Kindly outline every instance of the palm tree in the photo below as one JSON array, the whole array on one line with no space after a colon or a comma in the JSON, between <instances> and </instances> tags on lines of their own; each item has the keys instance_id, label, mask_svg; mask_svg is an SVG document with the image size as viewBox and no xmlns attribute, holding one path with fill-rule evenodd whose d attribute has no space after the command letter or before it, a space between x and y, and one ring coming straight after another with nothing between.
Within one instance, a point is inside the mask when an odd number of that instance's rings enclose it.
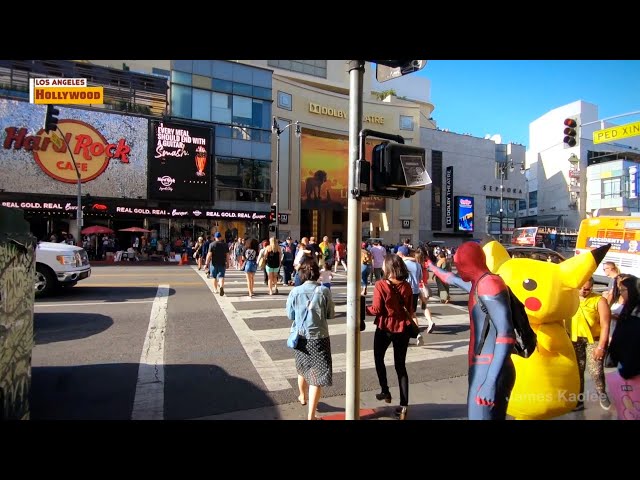
<instances>
[{"instance_id":1,"label":"palm tree","mask_svg":"<svg viewBox=\"0 0 640 480\"><path fill-rule=\"evenodd\" d=\"M393 89L389 89L379 92L375 92L374 94L379 101L382 101L390 95L397 96L396 91Z\"/></svg>"}]
</instances>

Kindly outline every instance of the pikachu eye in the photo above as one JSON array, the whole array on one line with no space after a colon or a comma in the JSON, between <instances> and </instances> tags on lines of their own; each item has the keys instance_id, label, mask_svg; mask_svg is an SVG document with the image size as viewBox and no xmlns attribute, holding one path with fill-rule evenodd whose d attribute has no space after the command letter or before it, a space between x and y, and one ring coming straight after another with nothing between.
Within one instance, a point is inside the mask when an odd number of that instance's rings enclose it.
<instances>
[{"instance_id":1,"label":"pikachu eye","mask_svg":"<svg viewBox=\"0 0 640 480\"><path fill-rule=\"evenodd\" d=\"M523 288L528 291L532 291L536 289L537 287L537 283L535 280L531 279L525 279L522 283Z\"/></svg>"}]
</instances>

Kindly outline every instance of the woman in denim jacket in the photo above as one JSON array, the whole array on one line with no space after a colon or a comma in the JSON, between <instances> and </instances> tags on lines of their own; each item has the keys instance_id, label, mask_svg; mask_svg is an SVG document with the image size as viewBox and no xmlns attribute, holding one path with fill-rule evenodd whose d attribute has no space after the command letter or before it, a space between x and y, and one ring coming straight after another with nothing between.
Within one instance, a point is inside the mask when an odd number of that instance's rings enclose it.
<instances>
[{"instance_id":1,"label":"woman in denim jacket","mask_svg":"<svg viewBox=\"0 0 640 480\"><path fill-rule=\"evenodd\" d=\"M313 420L319 419L316 415L317 406L321 393L322 387L332 386L332 363L330 339L327 319L334 318L335 314L335 308L330 289L316 284L319 277L319 267L315 260L307 259L299 266L298 273L302 284L292 289L287 299L286 308L288 318L296 321L301 327L300 331L301 337L295 350L295 361L298 378L299 395L298 400L303 405L309 404L307 420Z\"/></svg>"}]
</instances>

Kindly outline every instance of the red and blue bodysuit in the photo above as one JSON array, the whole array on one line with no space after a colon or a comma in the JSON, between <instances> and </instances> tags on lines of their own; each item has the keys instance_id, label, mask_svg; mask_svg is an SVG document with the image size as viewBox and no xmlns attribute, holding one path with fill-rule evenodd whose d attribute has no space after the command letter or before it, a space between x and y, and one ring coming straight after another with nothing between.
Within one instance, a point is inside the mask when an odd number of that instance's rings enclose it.
<instances>
[{"instance_id":1,"label":"red and blue bodysuit","mask_svg":"<svg viewBox=\"0 0 640 480\"><path fill-rule=\"evenodd\" d=\"M468 307L470 319L470 332L468 382L468 419L473 420L505 420L510 393L515 383L515 370L511 357L515 337L512 323L508 289L502 278L489 272L484 251L478 243L466 242L459 247L454 256L454 261L458 275L439 268L429 259L427 268L445 283L459 287L469 293ZM482 343L483 328L485 321L485 313L482 309L483 304L490 316L489 328L481 351L478 351ZM475 287L482 305L476 303L474 292Z\"/></svg>"}]
</instances>

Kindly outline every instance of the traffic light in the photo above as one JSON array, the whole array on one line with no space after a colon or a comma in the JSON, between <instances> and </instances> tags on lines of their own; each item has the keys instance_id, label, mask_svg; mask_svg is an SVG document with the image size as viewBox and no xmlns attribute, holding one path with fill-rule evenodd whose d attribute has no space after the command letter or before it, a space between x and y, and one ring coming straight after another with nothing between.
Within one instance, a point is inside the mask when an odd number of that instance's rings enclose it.
<instances>
[{"instance_id":1,"label":"traffic light","mask_svg":"<svg viewBox=\"0 0 640 480\"><path fill-rule=\"evenodd\" d=\"M269 221L272 222L276 222L276 214L277 216L276 205L272 203L269 216Z\"/></svg>"},{"instance_id":2,"label":"traffic light","mask_svg":"<svg viewBox=\"0 0 640 480\"><path fill-rule=\"evenodd\" d=\"M578 133L578 121L576 117L569 117L564 120L564 125L565 127L563 131L564 136L563 140L565 148L575 147L578 143L579 138Z\"/></svg>"},{"instance_id":3,"label":"traffic light","mask_svg":"<svg viewBox=\"0 0 640 480\"><path fill-rule=\"evenodd\" d=\"M45 120L44 125L44 129L47 134L51 131L57 129L58 121L59 119L56 117L59 115L60 111L52 105L48 103L47 107Z\"/></svg>"},{"instance_id":4,"label":"traffic light","mask_svg":"<svg viewBox=\"0 0 640 480\"><path fill-rule=\"evenodd\" d=\"M418 147L392 142L384 142L373 147L371 172L372 188L370 194L376 196L389 197L397 199L408 197L425 188L431 181L425 166L425 148Z\"/></svg>"}]
</instances>

